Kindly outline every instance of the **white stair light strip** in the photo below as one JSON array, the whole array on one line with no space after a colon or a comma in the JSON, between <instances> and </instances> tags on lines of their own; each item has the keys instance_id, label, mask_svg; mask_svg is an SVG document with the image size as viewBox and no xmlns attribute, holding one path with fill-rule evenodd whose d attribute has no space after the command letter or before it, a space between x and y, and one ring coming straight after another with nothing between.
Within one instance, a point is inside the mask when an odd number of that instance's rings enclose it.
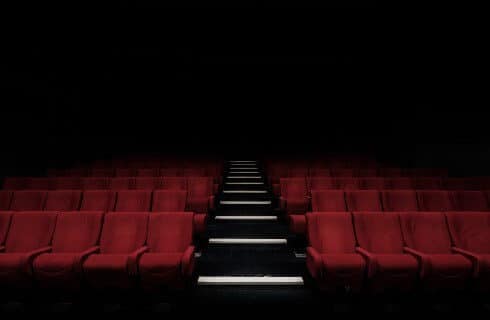
<instances>
[{"instance_id":1,"label":"white stair light strip","mask_svg":"<svg viewBox=\"0 0 490 320\"><path fill-rule=\"evenodd\" d=\"M272 245L276 245L280 244L283 245L287 244L287 239L278 239L280 238L274 239L252 238L209 238L209 244L259 244L266 245L264 244Z\"/></svg>"},{"instance_id":2,"label":"white stair light strip","mask_svg":"<svg viewBox=\"0 0 490 320\"><path fill-rule=\"evenodd\" d=\"M257 166L257 164L253 163L233 163L229 165L232 166L250 166L248 167L253 166Z\"/></svg>"},{"instance_id":3,"label":"white stair light strip","mask_svg":"<svg viewBox=\"0 0 490 320\"><path fill-rule=\"evenodd\" d=\"M230 170L258 170L258 168L256 167L232 167L234 168L230 168Z\"/></svg>"},{"instance_id":4,"label":"white stair light strip","mask_svg":"<svg viewBox=\"0 0 490 320\"><path fill-rule=\"evenodd\" d=\"M259 172L257 171L231 171L228 173L235 174L259 174Z\"/></svg>"},{"instance_id":5,"label":"white stair light strip","mask_svg":"<svg viewBox=\"0 0 490 320\"><path fill-rule=\"evenodd\" d=\"M240 193L247 194L263 194L268 192L265 190L223 190L223 193L234 194L242 194Z\"/></svg>"},{"instance_id":6,"label":"white stair light strip","mask_svg":"<svg viewBox=\"0 0 490 320\"><path fill-rule=\"evenodd\" d=\"M265 183L263 182L227 182L224 184L231 185L262 185Z\"/></svg>"},{"instance_id":7,"label":"white stair light strip","mask_svg":"<svg viewBox=\"0 0 490 320\"><path fill-rule=\"evenodd\" d=\"M263 177L259 176L229 176L226 178L233 179L259 179Z\"/></svg>"},{"instance_id":8,"label":"white stair light strip","mask_svg":"<svg viewBox=\"0 0 490 320\"><path fill-rule=\"evenodd\" d=\"M271 201L220 201L220 204L227 205L270 205L271 203Z\"/></svg>"},{"instance_id":9,"label":"white stair light strip","mask_svg":"<svg viewBox=\"0 0 490 320\"><path fill-rule=\"evenodd\" d=\"M299 276L295 277L267 276L260 277L254 276L199 276L198 281L198 285L295 285L300 286L304 285L303 277Z\"/></svg>"},{"instance_id":10,"label":"white stair light strip","mask_svg":"<svg viewBox=\"0 0 490 320\"><path fill-rule=\"evenodd\" d=\"M296 252L294 253L296 258L301 259L307 258L306 257L306 253L298 253Z\"/></svg>"},{"instance_id":11,"label":"white stair light strip","mask_svg":"<svg viewBox=\"0 0 490 320\"><path fill-rule=\"evenodd\" d=\"M215 220L232 220L245 221L249 220L256 221L277 221L279 217L275 216L215 216Z\"/></svg>"},{"instance_id":12,"label":"white stair light strip","mask_svg":"<svg viewBox=\"0 0 490 320\"><path fill-rule=\"evenodd\" d=\"M200 258L202 255L202 253L200 252L195 252L194 255L195 258Z\"/></svg>"},{"instance_id":13,"label":"white stair light strip","mask_svg":"<svg viewBox=\"0 0 490 320\"><path fill-rule=\"evenodd\" d=\"M255 163L258 161L253 161L249 160L243 161L236 160L234 161L228 161L231 163Z\"/></svg>"}]
</instances>

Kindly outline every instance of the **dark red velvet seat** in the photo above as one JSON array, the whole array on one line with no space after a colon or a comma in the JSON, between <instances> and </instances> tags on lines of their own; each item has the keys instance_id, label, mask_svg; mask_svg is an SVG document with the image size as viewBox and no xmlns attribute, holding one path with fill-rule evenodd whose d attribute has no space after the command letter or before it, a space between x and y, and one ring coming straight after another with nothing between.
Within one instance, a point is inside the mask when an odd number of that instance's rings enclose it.
<instances>
[{"instance_id":1,"label":"dark red velvet seat","mask_svg":"<svg viewBox=\"0 0 490 320\"><path fill-rule=\"evenodd\" d=\"M418 259L421 267L420 276L426 287L434 290L447 288L460 289L464 289L468 280L472 273L472 262L461 254L455 254L451 248L451 241L444 214L440 212L430 212L424 213L418 212L416 213L400 213L401 226L406 246L404 251L411 254Z\"/></svg>"},{"instance_id":2,"label":"dark red velvet seat","mask_svg":"<svg viewBox=\"0 0 490 320\"><path fill-rule=\"evenodd\" d=\"M450 191L449 196L451 200L453 208L458 211L486 211L490 210L490 206L486 198L484 193L479 191Z\"/></svg>"},{"instance_id":3,"label":"dark red velvet seat","mask_svg":"<svg viewBox=\"0 0 490 320\"><path fill-rule=\"evenodd\" d=\"M382 211L381 201L379 192L374 190L350 190L345 192L345 198L347 206L347 211L368 211L377 212Z\"/></svg>"},{"instance_id":4,"label":"dark red velvet seat","mask_svg":"<svg viewBox=\"0 0 490 320\"><path fill-rule=\"evenodd\" d=\"M329 291L334 291L339 288L349 289L355 291L360 291L364 277L365 269L365 261L355 250L356 244L351 215L347 213L308 213L306 216L307 220L309 245L307 249L307 257L306 262L309 273L322 289Z\"/></svg>"},{"instance_id":5,"label":"dark red velvet seat","mask_svg":"<svg viewBox=\"0 0 490 320\"><path fill-rule=\"evenodd\" d=\"M304 214L307 210L308 212L309 202L308 192L306 180L303 176L303 178L280 178L280 193L281 195L280 200L281 208L289 214Z\"/></svg>"},{"instance_id":6,"label":"dark red velvet seat","mask_svg":"<svg viewBox=\"0 0 490 320\"><path fill-rule=\"evenodd\" d=\"M44 210L53 211L69 211L78 210L80 206L81 200L81 191L69 190L57 190L55 191L51 191L47 192L46 200L45 201Z\"/></svg>"},{"instance_id":7,"label":"dark red velvet seat","mask_svg":"<svg viewBox=\"0 0 490 320\"><path fill-rule=\"evenodd\" d=\"M347 209L344 195L344 191L340 190L323 190L319 191L312 191L312 212L318 212L322 211L327 212L343 211L347 211Z\"/></svg>"},{"instance_id":8,"label":"dark red velvet seat","mask_svg":"<svg viewBox=\"0 0 490 320\"><path fill-rule=\"evenodd\" d=\"M147 233L148 213L140 212L130 213L128 212L106 213L100 241L100 249L99 253L91 255L87 258L83 265L84 274L87 281L90 286L97 289L108 288L128 288L133 286L133 281L134 277L137 273L137 264L138 258L146 249L145 244Z\"/></svg>"},{"instance_id":9,"label":"dark red velvet seat","mask_svg":"<svg viewBox=\"0 0 490 320\"><path fill-rule=\"evenodd\" d=\"M82 186L84 190L105 190L109 189L109 178L101 177L90 177L88 178L83 178L82 181Z\"/></svg>"},{"instance_id":10,"label":"dark red velvet seat","mask_svg":"<svg viewBox=\"0 0 490 320\"><path fill-rule=\"evenodd\" d=\"M11 202L10 206L10 210L17 211L30 211L43 210L46 198L47 191L22 190L23 191L16 191L13 193Z\"/></svg>"},{"instance_id":11,"label":"dark red velvet seat","mask_svg":"<svg viewBox=\"0 0 490 320\"><path fill-rule=\"evenodd\" d=\"M377 291L392 288L399 290L408 290L413 288L418 274L418 263L416 259L403 251L404 244L400 227L400 223L398 214L394 214L353 213L354 223L358 245L357 252L364 256L367 262L367 274L372 290Z\"/></svg>"},{"instance_id":12,"label":"dark red velvet seat","mask_svg":"<svg viewBox=\"0 0 490 320\"><path fill-rule=\"evenodd\" d=\"M3 189L6 190L21 190L26 189L29 178L23 177L6 177L3 182Z\"/></svg>"},{"instance_id":13,"label":"dark red velvet seat","mask_svg":"<svg viewBox=\"0 0 490 320\"><path fill-rule=\"evenodd\" d=\"M27 181L25 189L30 190L50 190L54 188L54 178L36 177L35 178L31 178L27 179Z\"/></svg>"},{"instance_id":14,"label":"dark red velvet seat","mask_svg":"<svg viewBox=\"0 0 490 320\"><path fill-rule=\"evenodd\" d=\"M162 188L163 178L159 177L138 177L134 179L134 189L141 190L151 190L158 189Z\"/></svg>"},{"instance_id":15,"label":"dark red velvet seat","mask_svg":"<svg viewBox=\"0 0 490 320\"><path fill-rule=\"evenodd\" d=\"M308 183L309 191L311 192L315 190L326 190L337 189L334 178L326 177L312 177L308 179Z\"/></svg>"},{"instance_id":16,"label":"dark red velvet seat","mask_svg":"<svg viewBox=\"0 0 490 320\"><path fill-rule=\"evenodd\" d=\"M401 190L405 190L414 189L414 182L412 178L402 177L398 177L396 178L387 178L386 189Z\"/></svg>"},{"instance_id":17,"label":"dark red velvet seat","mask_svg":"<svg viewBox=\"0 0 490 320\"><path fill-rule=\"evenodd\" d=\"M110 211L114 210L116 199L116 192L107 190L92 190L88 191L83 191L82 202L80 209L82 211Z\"/></svg>"},{"instance_id":18,"label":"dark red velvet seat","mask_svg":"<svg viewBox=\"0 0 490 320\"><path fill-rule=\"evenodd\" d=\"M420 211L452 211L456 209L451 201L449 197L449 192L442 190L417 190L417 196L418 204Z\"/></svg>"},{"instance_id":19,"label":"dark red velvet seat","mask_svg":"<svg viewBox=\"0 0 490 320\"><path fill-rule=\"evenodd\" d=\"M359 189L359 179L354 177L343 177L339 178L334 178L334 182L336 186L337 189L348 190L354 190Z\"/></svg>"},{"instance_id":20,"label":"dark red velvet seat","mask_svg":"<svg viewBox=\"0 0 490 320\"><path fill-rule=\"evenodd\" d=\"M387 186L387 179L386 179L382 177L366 177L364 178L359 178L359 189L368 190L383 190L388 187Z\"/></svg>"},{"instance_id":21,"label":"dark red velvet seat","mask_svg":"<svg viewBox=\"0 0 490 320\"><path fill-rule=\"evenodd\" d=\"M83 189L81 178L77 177L59 177L54 179L54 189L57 190L79 190Z\"/></svg>"},{"instance_id":22,"label":"dark red velvet seat","mask_svg":"<svg viewBox=\"0 0 490 320\"><path fill-rule=\"evenodd\" d=\"M27 211L13 214L5 243L4 251L0 253L0 287L4 288L9 287L25 288L33 286L32 269L32 262L38 255L51 251L50 245L53 233L56 223L57 213L48 211L40 212L31 212Z\"/></svg>"},{"instance_id":23,"label":"dark red velvet seat","mask_svg":"<svg viewBox=\"0 0 490 320\"><path fill-rule=\"evenodd\" d=\"M193 233L193 215L185 212L172 212L162 213L154 212L149 216L148 236L147 243L148 251L142 255L139 261L139 272L141 283L144 288L155 288L172 286L183 287L186 281L192 276L194 268L194 246L192 245Z\"/></svg>"},{"instance_id":24,"label":"dark red velvet seat","mask_svg":"<svg viewBox=\"0 0 490 320\"><path fill-rule=\"evenodd\" d=\"M4 211L0 212L0 253L4 251L5 247L4 247L6 239L10 225L13 212L9 211Z\"/></svg>"},{"instance_id":25,"label":"dark red velvet seat","mask_svg":"<svg viewBox=\"0 0 490 320\"><path fill-rule=\"evenodd\" d=\"M209 209L214 209L214 197L213 193L214 189L213 184L213 178L209 177L191 177L187 179L187 188L188 192L187 197L187 211L192 211L198 213L207 213Z\"/></svg>"},{"instance_id":26,"label":"dark red velvet seat","mask_svg":"<svg viewBox=\"0 0 490 320\"><path fill-rule=\"evenodd\" d=\"M134 189L135 179L131 177L114 177L116 178L111 178L109 182L109 189L114 190L127 190Z\"/></svg>"},{"instance_id":27,"label":"dark red velvet seat","mask_svg":"<svg viewBox=\"0 0 490 320\"><path fill-rule=\"evenodd\" d=\"M11 191L4 190L0 190L0 211L7 210L9 210L11 202L13 192Z\"/></svg>"},{"instance_id":28,"label":"dark red velvet seat","mask_svg":"<svg viewBox=\"0 0 490 320\"><path fill-rule=\"evenodd\" d=\"M416 177L418 178L414 178L414 188L420 190L437 190L442 189L442 183L440 178L432 177Z\"/></svg>"},{"instance_id":29,"label":"dark red velvet seat","mask_svg":"<svg viewBox=\"0 0 490 320\"><path fill-rule=\"evenodd\" d=\"M153 194L153 198L152 211L159 212L178 212L185 211L186 207L187 192L184 190L156 190Z\"/></svg>"},{"instance_id":30,"label":"dark red velvet seat","mask_svg":"<svg viewBox=\"0 0 490 320\"><path fill-rule=\"evenodd\" d=\"M413 211L418 211L417 195L414 190L392 190L388 191L382 191L381 196L383 208L384 211L394 212Z\"/></svg>"},{"instance_id":31,"label":"dark red velvet seat","mask_svg":"<svg viewBox=\"0 0 490 320\"><path fill-rule=\"evenodd\" d=\"M187 186L188 182L186 178L184 177L163 177L161 184L158 189L175 190L187 190ZM201 180L205 181L206 178L199 178L199 180Z\"/></svg>"},{"instance_id":32,"label":"dark red velvet seat","mask_svg":"<svg viewBox=\"0 0 490 320\"><path fill-rule=\"evenodd\" d=\"M98 252L97 244L99 239L103 218L103 212L93 212L68 212L59 214L52 242L52 252L41 255L34 260L33 267L35 277L40 287L72 289L78 289L81 284L83 272L82 268L83 262L87 259L89 255Z\"/></svg>"},{"instance_id":33,"label":"dark red velvet seat","mask_svg":"<svg viewBox=\"0 0 490 320\"><path fill-rule=\"evenodd\" d=\"M114 211L123 212L130 212L141 211L146 212L151 210L152 191L146 190L121 190L117 192L117 198L116 205Z\"/></svg>"}]
</instances>

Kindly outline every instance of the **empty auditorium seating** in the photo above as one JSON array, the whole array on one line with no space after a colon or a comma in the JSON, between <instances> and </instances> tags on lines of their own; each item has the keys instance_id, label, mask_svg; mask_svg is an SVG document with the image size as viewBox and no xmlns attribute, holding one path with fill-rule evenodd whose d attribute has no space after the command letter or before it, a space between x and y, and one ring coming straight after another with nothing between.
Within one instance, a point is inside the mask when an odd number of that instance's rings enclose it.
<instances>
[{"instance_id":1,"label":"empty auditorium seating","mask_svg":"<svg viewBox=\"0 0 490 320\"><path fill-rule=\"evenodd\" d=\"M4 210L8 210L10 207L10 205L12 197L12 191L2 190L0 190L0 211Z\"/></svg>"},{"instance_id":2,"label":"empty auditorium seating","mask_svg":"<svg viewBox=\"0 0 490 320\"><path fill-rule=\"evenodd\" d=\"M126 190L133 189L134 187L135 179L130 177L118 177L110 179L109 185L109 189L114 190Z\"/></svg>"},{"instance_id":3,"label":"empty auditorium seating","mask_svg":"<svg viewBox=\"0 0 490 320\"><path fill-rule=\"evenodd\" d=\"M55 190L47 192L44 208L44 210L57 211L69 211L78 210L80 206L81 196L81 192L73 190Z\"/></svg>"},{"instance_id":4,"label":"empty auditorium seating","mask_svg":"<svg viewBox=\"0 0 490 320\"><path fill-rule=\"evenodd\" d=\"M404 250L417 258L420 264L420 277L427 288L434 290L445 288L452 288L461 289L465 287L467 279L471 276L472 270L472 266L471 261L462 255L453 253L451 246L451 241L444 214L440 212L430 212L426 213L401 213L400 216L402 231L406 246Z\"/></svg>"},{"instance_id":5,"label":"empty auditorium seating","mask_svg":"<svg viewBox=\"0 0 490 320\"><path fill-rule=\"evenodd\" d=\"M109 183L110 179L102 177L91 177L87 178L83 178L82 181L82 185L83 189L88 190L101 190L108 189L109 187Z\"/></svg>"},{"instance_id":6,"label":"empty auditorium seating","mask_svg":"<svg viewBox=\"0 0 490 320\"><path fill-rule=\"evenodd\" d=\"M355 250L356 244L351 215L344 213L307 213L307 218L309 245L307 249L307 256L306 263L310 274L319 284L321 288L330 291L334 291L338 288L346 288L356 291L360 290L363 282L365 267L365 261Z\"/></svg>"},{"instance_id":7,"label":"empty auditorium seating","mask_svg":"<svg viewBox=\"0 0 490 320\"><path fill-rule=\"evenodd\" d=\"M490 210L490 207L484 193L479 191L450 191L449 195L454 209L458 211L486 211Z\"/></svg>"},{"instance_id":8,"label":"empty auditorium seating","mask_svg":"<svg viewBox=\"0 0 490 320\"><path fill-rule=\"evenodd\" d=\"M429 177L425 177L421 178L422 177L418 177L414 179L414 188L420 190L436 190L441 189L442 186L440 178Z\"/></svg>"},{"instance_id":9,"label":"empty auditorium seating","mask_svg":"<svg viewBox=\"0 0 490 320\"><path fill-rule=\"evenodd\" d=\"M16 191L13 193L10 208L10 210L17 211L26 211L43 210L45 202L47 192L45 191L24 190L22 191Z\"/></svg>"},{"instance_id":10,"label":"empty auditorium seating","mask_svg":"<svg viewBox=\"0 0 490 320\"><path fill-rule=\"evenodd\" d=\"M186 178L182 177L164 177L162 178L160 187L161 189L176 190L185 190L187 189L188 181ZM201 181L205 184L209 179L205 178L196 178L196 179L192 181Z\"/></svg>"},{"instance_id":11,"label":"empty auditorium seating","mask_svg":"<svg viewBox=\"0 0 490 320\"><path fill-rule=\"evenodd\" d=\"M163 186L162 185L163 178L155 177L138 177L134 179L133 185L134 189L145 190L159 189Z\"/></svg>"},{"instance_id":12,"label":"empty auditorium seating","mask_svg":"<svg viewBox=\"0 0 490 320\"><path fill-rule=\"evenodd\" d=\"M308 191L306 181L304 177L302 178L284 178L280 179L280 194L281 208L285 210L289 214L304 214L308 209L309 204Z\"/></svg>"},{"instance_id":13,"label":"empty auditorium seating","mask_svg":"<svg viewBox=\"0 0 490 320\"><path fill-rule=\"evenodd\" d=\"M187 195L186 191L182 190L157 190L153 192L153 198L152 211L159 212L176 212L185 211L186 207L186 203Z\"/></svg>"},{"instance_id":14,"label":"empty auditorium seating","mask_svg":"<svg viewBox=\"0 0 490 320\"><path fill-rule=\"evenodd\" d=\"M354 190L350 191L345 191L345 199L347 206L347 210L352 211L371 211L373 212L382 211L382 207L379 192L372 190Z\"/></svg>"},{"instance_id":15,"label":"empty auditorium seating","mask_svg":"<svg viewBox=\"0 0 490 320\"><path fill-rule=\"evenodd\" d=\"M387 184L387 179L379 177L367 177L363 178L359 178L359 189L363 189L380 190L389 189L389 187Z\"/></svg>"},{"instance_id":16,"label":"empty auditorium seating","mask_svg":"<svg viewBox=\"0 0 490 320\"><path fill-rule=\"evenodd\" d=\"M10 226L11 218L13 214L13 212L12 212L2 211L4 212L0 212L0 253L4 251L4 246L5 242L8 232Z\"/></svg>"},{"instance_id":17,"label":"empty auditorium seating","mask_svg":"<svg viewBox=\"0 0 490 320\"><path fill-rule=\"evenodd\" d=\"M97 289L108 288L130 288L133 284L132 277L137 269L136 263L141 255L146 249L145 244L147 233L148 214L140 212L132 213L126 212L106 213L100 239L100 249L98 253L90 255L85 261L83 265L84 274L87 281L90 286Z\"/></svg>"},{"instance_id":18,"label":"empty auditorium seating","mask_svg":"<svg viewBox=\"0 0 490 320\"><path fill-rule=\"evenodd\" d=\"M208 177L193 177L187 179L187 188L188 192L187 197L187 210L192 211L198 213L207 213L209 209L214 209L213 183L213 179Z\"/></svg>"},{"instance_id":19,"label":"empty auditorium seating","mask_svg":"<svg viewBox=\"0 0 490 320\"><path fill-rule=\"evenodd\" d=\"M185 283L192 275L194 267L194 246L192 245L193 223L193 219L192 214L180 212L170 212L166 213L154 213L150 214L149 219L147 245L148 249L139 260L139 274L143 288L156 288L172 286L177 286L182 287Z\"/></svg>"},{"instance_id":20,"label":"empty auditorium seating","mask_svg":"<svg viewBox=\"0 0 490 320\"><path fill-rule=\"evenodd\" d=\"M410 178L403 177L400 177L396 178L391 178L386 180L386 184L385 185L387 189L403 190L414 189L414 184L412 179Z\"/></svg>"},{"instance_id":21,"label":"empty auditorium seating","mask_svg":"<svg viewBox=\"0 0 490 320\"><path fill-rule=\"evenodd\" d=\"M356 250L367 260L367 277L373 290L377 291L389 288L394 288L400 290L406 290L412 288L417 277L418 271L418 263L416 259L402 250L404 246L398 214L383 214L361 213L353 213L355 232L359 246Z\"/></svg>"},{"instance_id":22,"label":"empty auditorium seating","mask_svg":"<svg viewBox=\"0 0 490 320\"><path fill-rule=\"evenodd\" d=\"M339 211L347 211L346 204L344 196L344 192L341 190L323 190L319 191L312 191L312 200L311 198L312 210L313 212L326 211L324 212Z\"/></svg>"},{"instance_id":23,"label":"empty auditorium seating","mask_svg":"<svg viewBox=\"0 0 490 320\"><path fill-rule=\"evenodd\" d=\"M54 188L52 189L59 190L79 190L83 189L81 178L77 177L59 177L54 179L54 184L53 182Z\"/></svg>"},{"instance_id":24,"label":"empty auditorium seating","mask_svg":"<svg viewBox=\"0 0 490 320\"><path fill-rule=\"evenodd\" d=\"M26 188L27 186L28 178L22 177L8 177L4 179L3 184L3 189L6 190L22 190Z\"/></svg>"},{"instance_id":25,"label":"empty auditorium seating","mask_svg":"<svg viewBox=\"0 0 490 320\"><path fill-rule=\"evenodd\" d=\"M417 197L419 209L422 211L448 211L455 210L451 201L449 197L449 193L447 191L437 190L424 190L420 191L417 191Z\"/></svg>"},{"instance_id":26,"label":"empty auditorium seating","mask_svg":"<svg viewBox=\"0 0 490 320\"><path fill-rule=\"evenodd\" d=\"M26 185L25 189L34 190L49 190L53 188L54 180L55 179L47 178L39 178L35 177L37 178L29 178Z\"/></svg>"},{"instance_id":27,"label":"empty auditorium seating","mask_svg":"<svg viewBox=\"0 0 490 320\"><path fill-rule=\"evenodd\" d=\"M117 192L117 198L116 205L114 211L120 211L129 212L140 211L144 212L146 211L150 211L151 205L152 192L143 190L121 190Z\"/></svg>"},{"instance_id":28,"label":"empty auditorium seating","mask_svg":"<svg viewBox=\"0 0 490 320\"><path fill-rule=\"evenodd\" d=\"M102 225L103 216L103 212L67 212L59 214L51 245L52 249L49 253L42 254L35 259L33 263L33 267L35 279L41 287L56 288L76 289L80 287L83 273L82 268L83 263L88 256L97 252L99 248L97 245Z\"/></svg>"},{"instance_id":29,"label":"empty auditorium seating","mask_svg":"<svg viewBox=\"0 0 490 320\"><path fill-rule=\"evenodd\" d=\"M417 196L416 191L410 190L391 190L389 191L382 191L381 194L383 209L385 211L397 212L404 211L418 211Z\"/></svg>"},{"instance_id":30,"label":"empty auditorium seating","mask_svg":"<svg viewBox=\"0 0 490 320\"><path fill-rule=\"evenodd\" d=\"M179 168L160 168L159 173L160 176L165 177L176 177L183 176L183 170L182 170Z\"/></svg>"},{"instance_id":31,"label":"empty auditorium seating","mask_svg":"<svg viewBox=\"0 0 490 320\"><path fill-rule=\"evenodd\" d=\"M452 249L454 253L461 254L473 262L473 276L478 287L486 291L490 291L490 214L481 212L451 212L446 214L449 229L454 245Z\"/></svg>"},{"instance_id":32,"label":"empty auditorium seating","mask_svg":"<svg viewBox=\"0 0 490 320\"><path fill-rule=\"evenodd\" d=\"M44 212L25 212L14 214L11 219L10 226L5 243L4 251L0 255L0 287L5 288L11 287L22 288L30 287L33 285L32 272L32 263L35 258L41 254L51 250L50 243L56 223L57 213L46 211Z\"/></svg>"},{"instance_id":33,"label":"empty auditorium seating","mask_svg":"<svg viewBox=\"0 0 490 320\"><path fill-rule=\"evenodd\" d=\"M341 178L335 178L334 181L336 182L334 182L337 189L349 190L350 189L359 189L359 182L358 178L348 177L345 177Z\"/></svg>"},{"instance_id":34,"label":"empty auditorium seating","mask_svg":"<svg viewBox=\"0 0 490 320\"><path fill-rule=\"evenodd\" d=\"M84 191L83 194L82 203L80 209L82 211L113 211L115 206L116 198L116 192L107 190L90 190L88 191Z\"/></svg>"},{"instance_id":35,"label":"empty auditorium seating","mask_svg":"<svg viewBox=\"0 0 490 320\"><path fill-rule=\"evenodd\" d=\"M310 191L317 190L323 190L336 189L337 187L334 178L317 177L313 177L308 179L309 189Z\"/></svg>"}]
</instances>

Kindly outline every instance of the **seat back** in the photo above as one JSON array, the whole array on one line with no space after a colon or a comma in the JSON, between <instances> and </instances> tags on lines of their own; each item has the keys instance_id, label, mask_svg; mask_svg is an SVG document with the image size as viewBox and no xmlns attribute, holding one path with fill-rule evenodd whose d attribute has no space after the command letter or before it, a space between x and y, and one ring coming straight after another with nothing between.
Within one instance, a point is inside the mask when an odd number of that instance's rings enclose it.
<instances>
[{"instance_id":1,"label":"seat back","mask_svg":"<svg viewBox=\"0 0 490 320\"><path fill-rule=\"evenodd\" d=\"M116 198L116 192L107 190L91 190L83 192L82 204L81 205L80 210L87 211L110 211L114 210Z\"/></svg>"},{"instance_id":2,"label":"seat back","mask_svg":"<svg viewBox=\"0 0 490 320\"><path fill-rule=\"evenodd\" d=\"M357 212L353 214L355 230L359 246L371 252L385 254L402 253L404 244L399 221L399 215L395 213L391 214L376 213L369 213Z\"/></svg>"},{"instance_id":3,"label":"seat back","mask_svg":"<svg viewBox=\"0 0 490 320\"><path fill-rule=\"evenodd\" d=\"M490 210L490 208L484 193L479 191L450 191L449 195L454 209L458 211L486 211Z\"/></svg>"},{"instance_id":4,"label":"seat back","mask_svg":"<svg viewBox=\"0 0 490 320\"><path fill-rule=\"evenodd\" d=\"M347 211L382 211L380 196L378 191L372 190L355 190L353 191L345 191L345 198L347 206Z\"/></svg>"},{"instance_id":5,"label":"seat back","mask_svg":"<svg viewBox=\"0 0 490 320\"><path fill-rule=\"evenodd\" d=\"M9 210L11 202L12 196L12 191L2 190L0 190L0 211L5 210Z\"/></svg>"},{"instance_id":6,"label":"seat back","mask_svg":"<svg viewBox=\"0 0 490 320\"><path fill-rule=\"evenodd\" d=\"M101 253L112 254L128 254L143 246L145 244L147 233L148 213L140 212L113 212L106 214L100 240L100 247Z\"/></svg>"},{"instance_id":7,"label":"seat back","mask_svg":"<svg viewBox=\"0 0 490 320\"><path fill-rule=\"evenodd\" d=\"M10 225L13 212L7 211L4 211L0 212L0 246L4 245L8 232Z\"/></svg>"},{"instance_id":8,"label":"seat back","mask_svg":"<svg viewBox=\"0 0 490 320\"><path fill-rule=\"evenodd\" d=\"M407 246L425 253L442 254L447 254L451 253L451 241L444 214L440 212L419 212L415 213L400 213L400 220L404 239Z\"/></svg>"},{"instance_id":9,"label":"seat back","mask_svg":"<svg viewBox=\"0 0 490 320\"><path fill-rule=\"evenodd\" d=\"M388 191L382 191L381 195L383 210L386 211L394 211L398 212L407 211L418 211L417 195L414 190L390 190Z\"/></svg>"},{"instance_id":10,"label":"seat back","mask_svg":"<svg viewBox=\"0 0 490 320\"><path fill-rule=\"evenodd\" d=\"M490 254L490 213L486 212L447 212L446 216L451 237L455 246L470 251L481 254Z\"/></svg>"},{"instance_id":11,"label":"seat back","mask_svg":"<svg viewBox=\"0 0 490 320\"><path fill-rule=\"evenodd\" d=\"M80 206L81 198L81 191L69 190L57 190L55 191L51 191L47 192L46 201L45 200L44 210L55 211L69 211L78 210Z\"/></svg>"},{"instance_id":12,"label":"seat back","mask_svg":"<svg viewBox=\"0 0 490 320\"><path fill-rule=\"evenodd\" d=\"M347 211L344 195L344 191L340 190L323 190L319 191L312 191L312 212L318 212L325 211L323 212Z\"/></svg>"},{"instance_id":13,"label":"seat back","mask_svg":"<svg viewBox=\"0 0 490 320\"><path fill-rule=\"evenodd\" d=\"M417 195L418 203L420 211L451 211L455 210L451 201L449 197L449 193L447 191L439 190L418 190Z\"/></svg>"},{"instance_id":14,"label":"seat back","mask_svg":"<svg viewBox=\"0 0 490 320\"><path fill-rule=\"evenodd\" d=\"M69 253L82 252L98 244L103 218L103 212L65 212L59 214L54 233L52 244L53 252L62 253Z\"/></svg>"},{"instance_id":15,"label":"seat back","mask_svg":"<svg viewBox=\"0 0 490 320\"><path fill-rule=\"evenodd\" d=\"M13 194L10 207L10 210L17 211L29 211L42 210L44 206L46 197L47 191L22 190L23 191L15 191Z\"/></svg>"},{"instance_id":16,"label":"seat back","mask_svg":"<svg viewBox=\"0 0 490 320\"><path fill-rule=\"evenodd\" d=\"M121 190L117 192L117 198L116 205L114 211L132 212L137 211L150 211L151 206L151 202L152 192L148 190Z\"/></svg>"},{"instance_id":17,"label":"seat back","mask_svg":"<svg viewBox=\"0 0 490 320\"><path fill-rule=\"evenodd\" d=\"M153 213L149 215L148 237L147 244L152 252L157 252L176 253L183 252L192 244L193 234L193 214L186 212L166 212L164 213Z\"/></svg>"},{"instance_id":18,"label":"seat back","mask_svg":"<svg viewBox=\"0 0 490 320\"><path fill-rule=\"evenodd\" d=\"M319 252L322 253L336 254L343 253L354 253L355 251L356 241L353 228L351 215L349 213L341 212L330 212L326 213L322 212L316 212L306 214L309 244Z\"/></svg>"},{"instance_id":19,"label":"seat back","mask_svg":"<svg viewBox=\"0 0 490 320\"><path fill-rule=\"evenodd\" d=\"M306 178L281 178L280 183L281 197L288 199L288 198L293 199L297 199L299 198L304 199L308 195L308 191L306 182Z\"/></svg>"},{"instance_id":20,"label":"seat back","mask_svg":"<svg viewBox=\"0 0 490 320\"><path fill-rule=\"evenodd\" d=\"M153 198L152 211L157 212L178 212L185 211L186 206L187 194L186 190L156 190L153 194Z\"/></svg>"}]
</instances>

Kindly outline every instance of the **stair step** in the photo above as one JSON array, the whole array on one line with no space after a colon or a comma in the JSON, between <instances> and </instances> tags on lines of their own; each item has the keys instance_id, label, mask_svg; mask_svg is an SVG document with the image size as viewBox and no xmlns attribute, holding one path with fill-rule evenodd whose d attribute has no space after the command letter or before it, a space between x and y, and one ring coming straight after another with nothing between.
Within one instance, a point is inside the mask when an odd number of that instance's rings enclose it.
<instances>
[{"instance_id":1,"label":"stair step","mask_svg":"<svg viewBox=\"0 0 490 320\"><path fill-rule=\"evenodd\" d=\"M230 185L264 185L264 182L225 182L225 184Z\"/></svg>"},{"instance_id":2,"label":"stair step","mask_svg":"<svg viewBox=\"0 0 490 320\"><path fill-rule=\"evenodd\" d=\"M223 190L223 193L228 194L266 194L267 192L267 190Z\"/></svg>"},{"instance_id":3,"label":"stair step","mask_svg":"<svg viewBox=\"0 0 490 320\"><path fill-rule=\"evenodd\" d=\"M221 220L240 221L277 221L279 217L275 216L215 216L215 220Z\"/></svg>"},{"instance_id":4,"label":"stair step","mask_svg":"<svg viewBox=\"0 0 490 320\"><path fill-rule=\"evenodd\" d=\"M302 276L292 277L268 276L259 277L255 276L199 276L198 281L198 285L291 285L300 286L305 285Z\"/></svg>"},{"instance_id":5,"label":"stair step","mask_svg":"<svg viewBox=\"0 0 490 320\"><path fill-rule=\"evenodd\" d=\"M261 179L264 177L260 176L228 176L225 178L230 179Z\"/></svg>"},{"instance_id":6,"label":"stair step","mask_svg":"<svg viewBox=\"0 0 490 320\"><path fill-rule=\"evenodd\" d=\"M220 204L223 205L270 205L273 203L270 201L220 201Z\"/></svg>"},{"instance_id":7,"label":"stair step","mask_svg":"<svg viewBox=\"0 0 490 320\"><path fill-rule=\"evenodd\" d=\"M255 244L260 245L287 245L287 238L209 238L208 242L209 244L232 245L242 244L247 245Z\"/></svg>"}]
</instances>

